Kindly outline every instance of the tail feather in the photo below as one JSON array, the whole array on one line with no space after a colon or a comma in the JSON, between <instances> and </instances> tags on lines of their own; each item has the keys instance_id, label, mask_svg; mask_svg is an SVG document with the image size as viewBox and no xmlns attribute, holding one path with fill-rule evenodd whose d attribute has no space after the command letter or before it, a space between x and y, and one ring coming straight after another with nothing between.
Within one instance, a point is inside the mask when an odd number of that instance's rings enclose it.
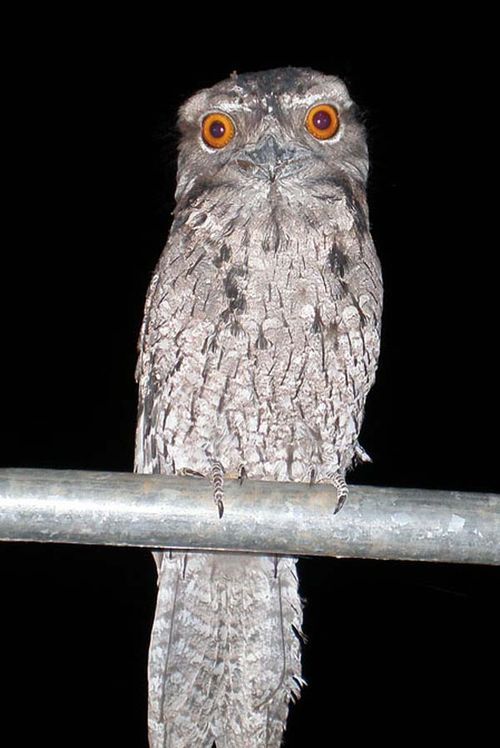
<instances>
[{"instance_id":1,"label":"tail feather","mask_svg":"<svg viewBox=\"0 0 500 748\"><path fill-rule=\"evenodd\" d=\"M158 599L150 649L149 671L150 691L149 731L151 748L211 748L214 740L218 748L279 748L286 721L290 699L298 696L302 682L300 675L300 652L301 610L294 559L266 557L238 554L184 554L163 555L160 571Z\"/></svg>"}]
</instances>

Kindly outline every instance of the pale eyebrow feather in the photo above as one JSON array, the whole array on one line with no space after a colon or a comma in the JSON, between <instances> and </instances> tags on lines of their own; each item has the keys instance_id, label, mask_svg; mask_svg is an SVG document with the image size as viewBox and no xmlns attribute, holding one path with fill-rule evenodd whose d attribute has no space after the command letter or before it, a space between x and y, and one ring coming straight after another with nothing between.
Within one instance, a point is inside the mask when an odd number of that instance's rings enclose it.
<instances>
[{"instance_id":1,"label":"pale eyebrow feather","mask_svg":"<svg viewBox=\"0 0 500 748\"><path fill-rule=\"evenodd\" d=\"M335 95L330 96L320 92L312 93L304 96L295 94L283 94L281 98L285 106L301 106L308 107L316 103L340 103L344 109L350 109L353 103L350 99L346 99L340 91Z\"/></svg>"},{"instance_id":2,"label":"pale eyebrow feather","mask_svg":"<svg viewBox=\"0 0 500 748\"><path fill-rule=\"evenodd\" d=\"M222 102L219 106L215 106L211 109L209 111L233 112L238 111L252 112L255 108L249 104L229 100Z\"/></svg>"}]
</instances>

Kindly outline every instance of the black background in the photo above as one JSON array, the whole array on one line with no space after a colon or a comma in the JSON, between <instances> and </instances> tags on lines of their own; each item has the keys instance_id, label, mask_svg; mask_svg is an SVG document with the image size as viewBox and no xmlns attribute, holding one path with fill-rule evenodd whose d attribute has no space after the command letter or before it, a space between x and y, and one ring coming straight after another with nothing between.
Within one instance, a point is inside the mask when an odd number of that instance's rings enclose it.
<instances>
[{"instance_id":1,"label":"black background","mask_svg":"<svg viewBox=\"0 0 500 748\"><path fill-rule=\"evenodd\" d=\"M87 15L31 15L12 20L4 97L8 133L4 141L5 164L11 163L4 239L2 465L131 471L136 404L135 349L147 284L168 232L175 180L175 111L185 96L230 74L291 64L342 75L365 114L371 154L370 200L372 229L383 266L386 290L382 352L377 384L369 399L362 441L375 463L357 470L350 480L369 484L498 492L498 322L496 218L489 181L497 134L491 109L494 98L487 17L441 18L421 9L381 18L323 16L321 7L283 9L286 23L263 9L244 7L241 19L230 21L235 7L218 5L200 10L189 6L185 18ZM288 747L374 741L449 740L469 734L477 745L497 721L490 678L498 668L498 571L488 567L347 560L303 559L299 565L306 600L304 672L310 685L292 714L286 743ZM18 747L46 741L51 745L146 746L146 659L155 595L154 565L148 552L132 549L2 544L1 671L9 690L0 732L14 725Z\"/></svg>"}]
</instances>

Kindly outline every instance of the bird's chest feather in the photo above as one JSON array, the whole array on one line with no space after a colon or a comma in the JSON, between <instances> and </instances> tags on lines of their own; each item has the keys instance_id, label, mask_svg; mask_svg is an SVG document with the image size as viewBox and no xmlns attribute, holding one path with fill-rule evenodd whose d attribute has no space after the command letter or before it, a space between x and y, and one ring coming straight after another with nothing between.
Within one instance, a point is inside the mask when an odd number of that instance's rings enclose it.
<instances>
[{"instance_id":1,"label":"bird's chest feather","mask_svg":"<svg viewBox=\"0 0 500 748\"><path fill-rule=\"evenodd\" d=\"M370 296L362 272L361 249L354 245L346 247L352 258L336 264L332 261L332 247L341 233L345 244L349 218L338 217L320 230L297 230L294 215L277 217L269 212L262 216L260 225L244 223L231 230L212 225L213 217L207 218L202 226L187 220L184 234L167 248L160 267L161 279L153 307L156 322L152 339L163 381L171 380L168 389L173 399L184 401L194 418L223 418L228 411L251 414L254 429L263 419L281 421L285 418L333 418L328 401L356 398L359 389L368 390L371 373L367 360L376 323L369 310Z\"/></svg>"}]
</instances>

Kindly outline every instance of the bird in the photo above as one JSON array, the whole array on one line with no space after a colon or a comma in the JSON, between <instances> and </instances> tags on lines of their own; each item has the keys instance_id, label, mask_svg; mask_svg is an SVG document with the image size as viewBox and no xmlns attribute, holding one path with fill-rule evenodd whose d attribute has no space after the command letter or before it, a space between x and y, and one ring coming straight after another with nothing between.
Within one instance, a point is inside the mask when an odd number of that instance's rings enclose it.
<instances>
[{"instance_id":1,"label":"bird","mask_svg":"<svg viewBox=\"0 0 500 748\"><path fill-rule=\"evenodd\" d=\"M224 480L234 479L331 484L333 516L343 505L348 495L345 472L357 462L370 459L358 441L367 395L375 379L380 345L383 287L380 265L370 231L366 191L369 166L366 129L345 83L339 77L307 68L287 67L232 75L195 93L179 108L178 168L172 226L147 292L136 374L139 389L135 468L136 472L203 476L212 487L215 519L224 513ZM253 748L277 748L281 744L290 705L301 693L302 608L295 557L267 555L167 550L155 553L158 570L158 595L150 645L148 730L151 748Z\"/></svg>"}]
</instances>

